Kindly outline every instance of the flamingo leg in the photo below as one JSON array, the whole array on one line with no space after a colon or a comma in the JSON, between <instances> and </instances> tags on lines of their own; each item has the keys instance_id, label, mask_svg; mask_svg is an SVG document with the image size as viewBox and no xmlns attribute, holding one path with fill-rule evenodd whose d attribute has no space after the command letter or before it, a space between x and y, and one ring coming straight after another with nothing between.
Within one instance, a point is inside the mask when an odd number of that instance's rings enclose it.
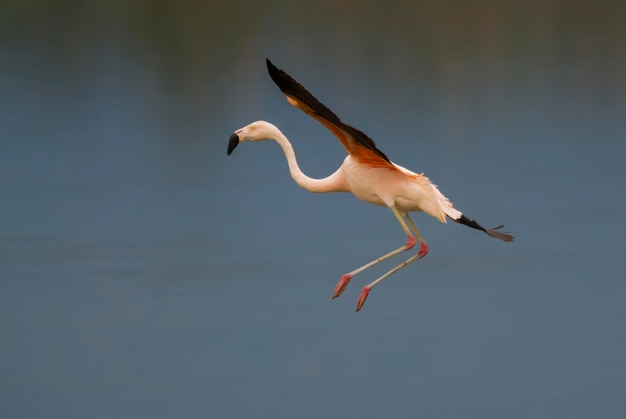
<instances>
[{"instance_id":1,"label":"flamingo leg","mask_svg":"<svg viewBox=\"0 0 626 419\"><path fill-rule=\"evenodd\" d=\"M403 216L395 207L391 207L394 214L400 223L408 238L407 242L403 246L388 253L350 272L343 275L337 284L334 290L333 299L341 295L347 286L352 277L365 270L387 259L412 248L416 243L414 235L418 238L423 247L425 245L421 236L410 218L406 214L411 230L405 221Z\"/></svg>"},{"instance_id":2,"label":"flamingo leg","mask_svg":"<svg viewBox=\"0 0 626 419\"><path fill-rule=\"evenodd\" d=\"M405 216L410 226L412 231L420 242L420 249L418 253L398 265L364 287L363 288L360 296L357 302L356 311L358 312L362 307L366 300L371 289L399 270L413 262L423 257L428 253L429 249L415 225L407 213L406 212ZM400 220L404 221L398 212L396 215Z\"/></svg>"}]
</instances>

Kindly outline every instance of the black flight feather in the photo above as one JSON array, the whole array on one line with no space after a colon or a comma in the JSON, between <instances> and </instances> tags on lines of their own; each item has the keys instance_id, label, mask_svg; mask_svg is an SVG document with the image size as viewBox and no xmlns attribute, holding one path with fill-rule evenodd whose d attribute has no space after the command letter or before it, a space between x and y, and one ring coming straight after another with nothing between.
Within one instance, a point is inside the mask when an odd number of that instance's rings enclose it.
<instances>
[{"instance_id":1,"label":"black flight feather","mask_svg":"<svg viewBox=\"0 0 626 419\"><path fill-rule=\"evenodd\" d=\"M339 117L328 108L320 102L298 82L282 70L278 69L269 59L266 59L269 74L272 79L284 94L294 98L306 105L317 116L335 126L346 133L353 141L366 148L372 151L387 162L391 163L388 157L381 151L376 146L374 141L361 131L349 125L342 122Z\"/></svg>"}]
</instances>

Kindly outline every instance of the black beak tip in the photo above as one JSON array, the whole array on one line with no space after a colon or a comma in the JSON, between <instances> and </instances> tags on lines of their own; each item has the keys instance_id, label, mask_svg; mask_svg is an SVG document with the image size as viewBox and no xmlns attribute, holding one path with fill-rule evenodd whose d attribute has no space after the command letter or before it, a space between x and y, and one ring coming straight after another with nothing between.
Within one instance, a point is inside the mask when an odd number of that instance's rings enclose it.
<instances>
[{"instance_id":1,"label":"black beak tip","mask_svg":"<svg viewBox=\"0 0 626 419\"><path fill-rule=\"evenodd\" d=\"M232 133L229 139L227 151L227 155L230 155L235 148L236 148L239 143L239 138L237 134L236 133Z\"/></svg>"}]
</instances>

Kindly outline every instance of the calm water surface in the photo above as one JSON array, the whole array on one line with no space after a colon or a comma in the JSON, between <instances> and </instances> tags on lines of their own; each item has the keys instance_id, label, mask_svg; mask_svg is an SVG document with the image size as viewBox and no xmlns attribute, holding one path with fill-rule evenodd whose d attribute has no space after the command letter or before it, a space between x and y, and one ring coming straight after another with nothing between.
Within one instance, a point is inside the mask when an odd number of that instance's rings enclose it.
<instances>
[{"instance_id":1,"label":"calm water surface","mask_svg":"<svg viewBox=\"0 0 626 419\"><path fill-rule=\"evenodd\" d=\"M0 5L0 400L0 416L8 418L239 418L348 417L371 418L620 418L626 416L625 270L623 263L626 166L626 64L622 7L611 2L479 2L469 5L424 2L361 6L341 1L328 5L234 4L66 2L54 7L35 1ZM259 118L274 122L292 139L303 170L316 178L328 175L343 161L344 149L321 125L285 102L263 67L266 55L300 81L345 120L368 133L393 161L428 175L459 208L488 227L503 223L517 238L508 245L456 224L443 225L419 213L413 217L429 244L432 253L374 290L360 314L353 311L361 286L402 260L393 260L358 276L339 300L329 299L340 275L404 242L404 235L389 210L366 205L346 194L315 195L299 189L289 177L284 158L275 144L243 144L228 158L224 152L231 131Z\"/></svg>"}]
</instances>

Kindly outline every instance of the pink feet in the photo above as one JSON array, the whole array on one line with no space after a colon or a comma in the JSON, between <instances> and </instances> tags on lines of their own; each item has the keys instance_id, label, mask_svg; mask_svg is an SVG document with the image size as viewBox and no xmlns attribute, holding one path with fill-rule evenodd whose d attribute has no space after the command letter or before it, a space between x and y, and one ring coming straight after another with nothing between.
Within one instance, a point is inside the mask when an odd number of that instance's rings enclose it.
<instances>
[{"instance_id":1,"label":"pink feet","mask_svg":"<svg viewBox=\"0 0 626 419\"><path fill-rule=\"evenodd\" d=\"M360 311L366 300L371 289L370 287L366 286L364 287L363 287L362 291L358 299L356 308L356 312Z\"/></svg>"},{"instance_id":2,"label":"pink feet","mask_svg":"<svg viewBox=\"0 0 626 419\"><path fill-rule=\"evenodd\" d=\"M352 275L347 274L343 274L340 280L337 284L334 290L333 296L332 298L334 299L340 296L346 288L349 282L352 278Z\"/></svg>"},{"instance_id":3,"label":"pink feet","mask_svg":"<svg viewBox=\"0 0 626 419\"><path fill-rule=\"evenodd\" d=\"M420 249L418 253L418 259L424 257L429 251L429 249L425 242L422 242L421 245Z\"/></svg>"},{"instance_id":4,"label":"pink feet","mask_svg":"<svg viewBox=\"0 0 626 419\"><path fill-rule=\"evenodd\" d=\"M429 251L428 246L422 241L417 255L410 258L368 285L364 287L357 301L356 312L360 311L366 300L372 288L379 283L398 270L410 263L427 255ZM356 270L352 273L358 273L381 261L386 259L400 252L413 248L417 242L415 238L411 235L409 235L405 246L378 259ZM334 299L340 296L346 288L353 276L350 274L343 274L334 290L332 298Z\"/></svg>"}]
</instances>

